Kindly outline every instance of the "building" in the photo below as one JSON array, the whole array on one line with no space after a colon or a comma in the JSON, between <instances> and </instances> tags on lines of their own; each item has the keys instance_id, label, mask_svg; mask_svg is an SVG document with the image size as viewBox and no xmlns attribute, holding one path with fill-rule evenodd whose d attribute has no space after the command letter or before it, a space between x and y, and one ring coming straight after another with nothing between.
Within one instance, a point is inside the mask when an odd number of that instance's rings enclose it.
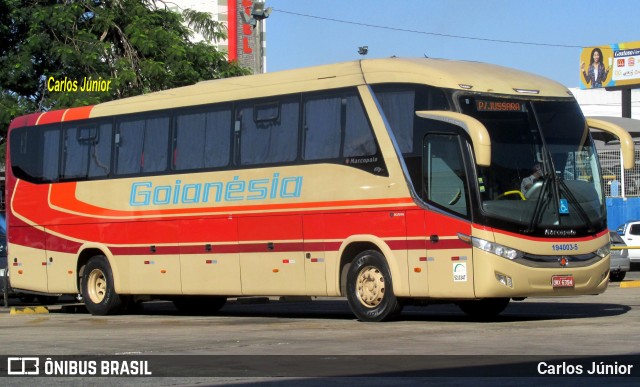
<instances>
[{"instance_id":1,"label":"building","mask_svg":"<svg viewBox=\"0 0 640 387\"><path fill-rule=\"evenodd\" d=\"M264 9L264 0L178 0L167 4L171 10L176 11L187 8L210 13L216 21L226 25L228 38L224 41L208 42L227 52L230 60L234 60L245 67L251 68L255 74L266 72L266 16L260 17L253 17L251 13L252 7L257 2ZM203 40L202 35L196 34L194 40L198 41Z\"/></svg>"},{"instance_id":2,"label":"building","mask_svg":"<svg viewBox=\"0 0 640 387\"><path fill-rule=\"evenodd\" d=\"M622 117L621 98L621 91L608 91L603 88L592 89L569 88L578 102L585 116L603 116ZM632 92L632 118L640 120L640 90L635 88Z\"/></svg>"}]
</instances>

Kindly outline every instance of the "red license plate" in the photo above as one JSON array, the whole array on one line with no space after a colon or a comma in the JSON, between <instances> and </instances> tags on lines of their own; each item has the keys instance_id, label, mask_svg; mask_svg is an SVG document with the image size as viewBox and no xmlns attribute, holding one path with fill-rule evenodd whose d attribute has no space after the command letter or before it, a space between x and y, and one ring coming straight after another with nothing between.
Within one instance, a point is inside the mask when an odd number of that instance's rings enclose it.
<instances>
[{"instance_id":1,"label":"red license plate","mask_svg":"<svg viewBox=\"0 0 640 387\"><path fill-rule=\"evenodd\" d=\"M572 276L552 276L552 286L555 288L574 287L574 277Z\"/></svg>"}]
</instances>

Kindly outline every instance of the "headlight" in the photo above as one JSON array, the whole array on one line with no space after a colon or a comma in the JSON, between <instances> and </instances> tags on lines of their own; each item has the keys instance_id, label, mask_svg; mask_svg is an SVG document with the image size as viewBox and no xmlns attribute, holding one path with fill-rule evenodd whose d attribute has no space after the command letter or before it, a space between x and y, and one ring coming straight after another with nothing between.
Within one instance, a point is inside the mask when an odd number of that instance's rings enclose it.
<instances>
[{"instance_id":1,"label":"headlight","mask_svg":"<svg viewBox=\"0 0 640 387\"><path fill-rule=\"evenodd\" d=\"M475 247L487 252L494 254L507 259L513 260L521 257L525 254L520 251L494 242L490 242L476 237L469 237L465 235L457 234L461 239L471 243Z\"/></svg>"},{"instance_id":2,"label":"headlight","mask_svg":"<svg viewBox=\"0 0 640 387\"><path fill-rule=\"evenodd\" d=\"M595 254L602 258L603 258L610 254L610 246L612 246L608 243L607 243L596 251Z\"/></svg>"}]
</instances>

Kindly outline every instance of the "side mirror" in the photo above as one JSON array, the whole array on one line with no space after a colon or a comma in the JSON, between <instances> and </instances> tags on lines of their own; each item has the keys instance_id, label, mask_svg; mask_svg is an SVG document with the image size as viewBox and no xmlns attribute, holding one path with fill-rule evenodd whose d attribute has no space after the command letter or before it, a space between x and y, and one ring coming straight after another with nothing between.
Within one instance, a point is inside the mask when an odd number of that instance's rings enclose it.
<instances>
[{"instance_id":1,"label":"side mirror","mask_svg":"<svg viewBox=\"0 0 640 387\"><path fill-rule=\"evenodd\" d=\"M633 168L635 155L633 139L627 131L618 125L603 120L592 118L587 118L586 122L589 127L603 131L611 134L619 139L621 147L623 166L625 169L629 169Z\"/></svg>"},{"instance_id":2,"label":"side mirror","mask_svg":"<svg viewBox=\"0 0 640 387\"><path fill-rule=\"evenodd\" d=\"M460 113L448 111L416 111L416 115L423 118L441 121L458 126L465 130L470 135L472 142L477 165L489 167L491 163L491 143L488 131L482 123L473 117Z\"/></svg>"}]
</instances>

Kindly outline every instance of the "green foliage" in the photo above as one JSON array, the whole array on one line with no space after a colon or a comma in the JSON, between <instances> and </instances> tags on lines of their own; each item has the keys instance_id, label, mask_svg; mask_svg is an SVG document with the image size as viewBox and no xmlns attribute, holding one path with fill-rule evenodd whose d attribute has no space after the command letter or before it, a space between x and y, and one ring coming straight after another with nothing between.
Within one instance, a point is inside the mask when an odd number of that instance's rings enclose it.
<instances>
[{"instance_id":1,"label":"green foliage","mask_svg":"<svg viewBox=\"0 0 640 387\"><path fill-rule=\"evenodd\" d=\"M189 40L196 32L213 41L225 38L224 26L213 20L209 14L186 9L174 11L168 8L175 3L150 0L0 0L0 136L5 137L10 120L17 116L31 112L90 105L149 92L188 85L204 80L250 74L249 70L227 61L226 54L203 42L194 43ZM79 87L85 78L112 80L109 92L52 91L47 87L51 77L57 81L76 80Z\"/></svg>"}]
</instances>

